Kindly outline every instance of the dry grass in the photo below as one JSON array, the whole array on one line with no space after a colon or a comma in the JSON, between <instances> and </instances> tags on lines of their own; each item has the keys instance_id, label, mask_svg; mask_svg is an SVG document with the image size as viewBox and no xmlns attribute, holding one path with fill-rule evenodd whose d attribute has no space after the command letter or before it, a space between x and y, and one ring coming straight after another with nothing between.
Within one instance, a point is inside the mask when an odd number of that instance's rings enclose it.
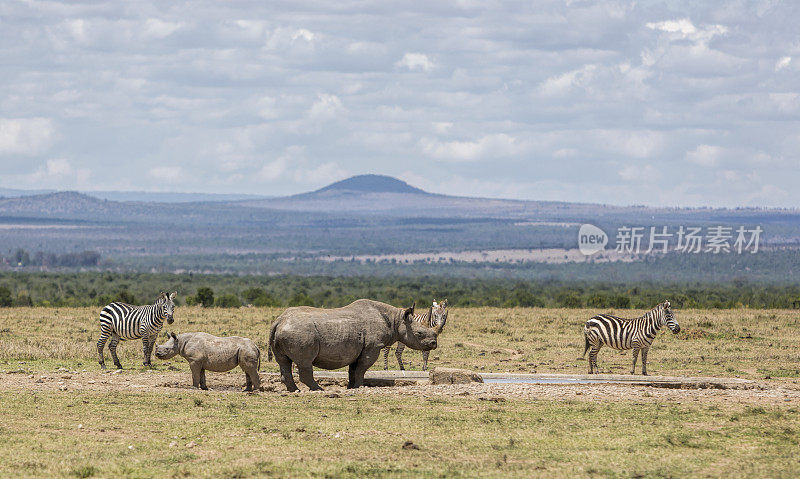
<instances>
[{"instance_id":1,"label":"dry grass","mask_svg":"<svg viewBox=\"0 0 800 479\"><path fill-rule=\"evenodd\" d=\"M288 395L265 393L250 395L230 391L158 390L36 389L35 375L11 375L31 382L32 389L0 389L0 476L137 477L305 477L538 477L603 476L665 477L669 476L798 477L800 461L794 452L800 443L800 415L796 404L778 399L777 406L745 404L721 400L712 402L662 400L636 388L624 399L512 399L496 402L460 397L357 394L334 397L311 393ZM683 333L660 335L650 353L650 374L737 376L759 379L768 375L787 383L797 380L800 358L797 314L793 311L687 311L676 311ZM454 309L431 364L462 367L483 371L585 372L587 361L578 359L583 351L582 322L598 311L555 309L478 309ZM21 309L0 309L0 369L50 372L59 366L92 371L96 366L97 308ZM281 311L277 309L205 309L182 307L176 311L175 332L199 331L251 337L265 350L269 324ZM631 356L604 349L599 355L602 369L627 373ZM142 347L136 342L119 346L123 365L139 368ZM405 356L412 369L420 367L420 353L408 349ZM420 449L403 449L404 441L413 441ZM275 365L263 362L262 371L276 371Z\"/></svg>"},{"instance_id":2,"label":"dry grass","mask_svg":"<svg viewBox=\"0 0 800 479\"><path fill-rule=\"evenodd\" d=\"M319 394L275 395L218 394L190 391L156 393L45 392L37 393L0 392L0 475L10 476L247 477L261 476L280 477L572 477L576 476L675 477L701 476L762 477L792 477L800 473L800 460L794 452L799 444L800 418L797 410L730 405L636 403L632 401L595 403L568 401L511 401L498 403L455 398L393 397L389 396L329 398ZM419 449L402 447L411 440Z\"/></svg>"},{"instance_id":3,"label":"dry grass","mask_svg":"<svg viewBox=\"0 0 800 479\"><path fill-rule=\"evenodd\" d=\"M675 312L683 331L676 335L664 330L656 340L650 352L648 369L651 375L734 376L746 378L798 378L800 374L800 331L797 312L790 310L684 310ZM431 353L431 364L497 372L506 371L585 373L587 368L586 360L582 359L583 347L582 324L598 310L473 308L452 310L438 350ZM98 336L98 308L9 308L0 310L0 365L13 366L23 361L28 368L49 368L54 365L92 367L97 361L95 343ZM203 331L219 335L239 335L252 338L266 352L268 325L283 310L272 308L204 309L197 307L180 307L176 313L176 322L169 328L178 332ZM599 354L599 365L605 372L628 373L632 354L604 348ZM141 366L141 342L123 342L118 350L124 366L133 368ZM407 348L404 358L409 369L420 369L421 354ZM612 315L633 316L641 311L611 311ZM277 371L276 365L263 362L262 371ZM389 367L396 370L397 364L392 353ZM374 367L382 367L382 358Z\"/></svg>"}]
</instances>

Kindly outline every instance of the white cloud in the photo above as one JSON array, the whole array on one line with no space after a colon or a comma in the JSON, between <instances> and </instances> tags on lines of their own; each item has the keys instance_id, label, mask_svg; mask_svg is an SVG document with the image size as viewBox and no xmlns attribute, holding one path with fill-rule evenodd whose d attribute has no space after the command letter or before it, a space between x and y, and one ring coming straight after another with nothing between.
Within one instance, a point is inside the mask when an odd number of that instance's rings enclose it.
<instances>
[{"instance_id":1,"label":"white cloud","mask_svg":"<svg viewBox=\"0 0 800 479\"><path fill-rule=\"evenodd\" d=\"M287 160L284 156L277 159L264 165L257 173L259 177L263 179L268 181L272 181L278 178L286 171L287 167Z\"/></svg>"},{"instance_id":2,"label":"white cloud","mask_svg":"<svg viewBox=\"0 0 800 479\"><path fill-rule=\"evenodd\" d=\"M336 117L343 109L341 100L336 95L328 94L320 94L317 101L313 103L309 111L309 117L316 119L328 119Z\"/></svg>"},{"instance_id":3,"label":"white cloud","mask_svg":"<svg viewBox=\"0 0 800 479\"><path fill-rule=\"evenodd\" d=\"M465 161L470 162L489 157L503 157L520 153L527 147L524 143L507 134L494 134L484 136L474 141L443 141L433 138L424 138L420 140L419 145L423 153L430 157L445 161Z\"/></svg>"},{"instance_id":4,"label":"white cloud","mask_svg":"<svg viewBox=\"0 0 800 479\"><path fill-rule=\"evenodd\" d=\"M56 134L52 119L44 118L6 119L0 117L0 155L14 155L33 156L46 151L52 146Z\"/></svg>"},{"instance_id":5,"label":"white cloud","mask_svg":"<svg viewBox=\"0 0 800 479\"><path fill-rule=\"evenodd\" d=\"M649 29L665 32L673 39L687 39L701 43L706 43L716 36L725 34L728 30L727 26L716 24L712 24L699 28L694 25L691 20L687 18L663 21L661 22L650 22L645 24Z\"/></svg>"},{"instance_id":6,"label":"white cloud","mask_svg":"<svg viewBox=\"0 0 800 479\"><path fill-rule=\"evenodd\" d=\"M686 153L686 159L690 162L703 167L713 167L717 166L724 152L723 148L716 146L708 145L702 144L704 145L699 145L693 150Z\"/></svg>"},{"instance_id":7,"label":"white cloud","mask_svg":"<svg viewBox=\"0 0 800 479\"><path fill-rule=\"evenodd\" d=\"M434 63L429 59L427 55L420 53L405 53L401 60L395 63L396 66L406 68L412 71L417 70L428 71L434 68Z\"/></svg>"},{"instance_id":8,"label":"white cloud","mask_svg":"<svg viewBox=\"0 0 800 479\"><path fill-rule=\"evenodd\" d=\"M637 164L631 164L622 168L618 173L623 180L630 181L634 181L648 184L658 180L662 177L661 172L650 164L643 165Z\"/></svg>"},{"instance_id":9,"label":"white cloud","mask_svg":"<svg viewBox=\"0 0 800 479\"><path fill-rule=\"evenodd\" d=\"M148 175L159 183L165 183L172 184L185 182L186 178L182 168L178 166L157 166L159 167L154 167L148 170Z\"/></svg>"},{"instance_id":10,"label":"white cloud","mask_svg":"<svg viewBox=\"0 0 800 479\"><path fill-rule=\"evenodd\" d=\"M327 162L317 166L306 168L299 168L294 171L294 180L300 183L318 186L322 186L345 178L349 175L347 171L334 162Z\"/></svg>"},{"instance_id":11,"label":"white cloud","mask_svg":"<svg viewBox=\"0 0 800 479\"><path fill-rule=\"evenodd\" d=\"M179 30L182 26L182 24L178 22L171 22L165 21L155 18L151 18L146 20L142 28L142 33L145 37L157 39L162 39L167 37Z\"/></svg>"},{"instance_id":12,"label":"white cloud","mask_svg":"<svg viewBox=\"0 0 800 479\"><path fill-rule=\"evenodd\" d=\"M792 58L791 56L784 56L777 61L775 65L775 70L776 72L786 68L791 64Z\"/></svg>"}]
</instances>

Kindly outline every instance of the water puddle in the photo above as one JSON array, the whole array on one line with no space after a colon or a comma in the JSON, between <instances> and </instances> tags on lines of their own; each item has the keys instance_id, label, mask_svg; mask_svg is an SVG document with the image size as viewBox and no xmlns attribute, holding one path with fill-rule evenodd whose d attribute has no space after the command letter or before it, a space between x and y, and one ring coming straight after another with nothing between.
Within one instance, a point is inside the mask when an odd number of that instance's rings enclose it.
<instances>
[{"instance_id":1,"label":"water puddle","mask_svg":"<svg viewBox=\"0 0 800 479\"><path fill-rule=\"evenodd\" d=\"M545 378L483 378L484 383L490 384L494 383L495 384L617 384L623 382L618 380L602 379L568 378Z\"/></svg>"}]
</instances>

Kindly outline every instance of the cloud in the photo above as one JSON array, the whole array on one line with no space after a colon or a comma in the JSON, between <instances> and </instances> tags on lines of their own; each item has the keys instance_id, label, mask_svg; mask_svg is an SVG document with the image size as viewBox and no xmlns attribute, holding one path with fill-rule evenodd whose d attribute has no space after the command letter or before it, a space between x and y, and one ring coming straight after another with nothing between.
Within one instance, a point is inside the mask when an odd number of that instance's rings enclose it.
<instances>
[{"instance_id":1,"label":"cloud","mask_svg":"<svg viewBox=\"0 0 800 479\"><path fill-rule=\"evenodd\" d=\"M434 63L429 59L427 55L420 53L405 53L401 60L395 63L396 66L406 68L411 71L420 70L427 72L434 68Z\"/></svg>"},{"instance_id":2,"label":"cloud","mask_svg":"<svg viewBox=\"0 0 800 479\"><path fill-rule=\"evenodd\" d=\"M102 2L5 2L0 33L3 86L0 97L0 181L4 186L50 182L53 187L73 188L84 170L113 188L261 193L266 182L272 194L293 194L321 185L344 173L419 171L432 178L461 177L457 186L479 194L582 201L641 203L641 197L653 202L736 205L767 184L787 193L776 197L787 206L800 204L797 119L800 115L800 92L797 87L795 11L790 3L733 2L715 10L697 2L570 2L506 3L495 9L470 1L446 6L408 2L397 9L377 3L202 3L165 5L143 0L133 10ZM677 195L654 193L636 173L650 164ZM756 167L763 173L757 183L746 180ZM626 191L613 190L622 181Z\"/></svg>"},{"instance_id":3,"label":"cloud","mask_svg":"<svg viewBox=\"0 0 800 479\"><path fill-rule=\"evenodd\" d=\"M182 168L178 166L157 166L159 167L154 167L148 170L148 176L160 183L174 184L184 182L186 177Z\"/></svg>"},{"instance_id":4,"label":"cloud","mask_svg":"<svg viewBox=\"0 0 800 479\"><path fill-rule=\"evenodd\" d=\"M264 165L257 173L260 178L268 181L272 181L280 177L286 171L287 167L287 160L284 156L275 160Z\"/></svg>"},{"instance_id":5,"label":"cloud","mask_svg":"<svg viewBox=\"0 0 800 479\"><path fill-rule=\"evenodd\" d=\"M319 94L317 100L312 105L309 111L309 116L314 119L330 119L336 117L343 109L341 100L335 95L327 94Z\"/></svg>"},{"instance_id":6,"label":"cloud","mask_svg":"<svg viewBox=\"0 0 800 479\"><path fill-rule=\"evenodd\" d=\"M474 141L443 141L433 138L424 138L420 140L419 145L423 153L430 157L445 161L465 161L469 162L488 157L502 157L519 153L526 148L524 144L512 136L505 134L493 134L484 136Z\"/></svg>"},{"instance_id":7,"label":"cloud","mask_svg":"<svg viewBox=\"0 0 800 479\"><path fill-rule=\"evenodd\" d=\"M52 119L43 118L5 119L0 117L0 155L13 155L34 156L46 151L51 147L55 137L55 130Z\"/></svg>"},{"instance_id":8,"label":"cloud","mask_svg":"<svg viewBox=\"0 0 800 479\"><path fill-rule=\"evenodd\" d=\"M686 159L690 162L703 167L714 167L718 165L720 159L723 154L724 150L718 146L706 145L698 145L695 149L686 153Z\"/></svg>"},{"instance_id":9,"label":"cloud","mask_svg":"<svg viewBox=\"0 0 800 479\"><path fill-rule=\"evenodd\" d=\"M334 162L328 162L309 168L299 168L294 171L294 180L300 183L318 186L323 186L348 177L349 173L343 168Z\"/></svg>"},{"instance_id":10,"label":"cloud","mask_svg":"<svg viewBox=\"0 0 800 479\"><path fill-rule=\"evenodd\" d=\"M636 165L632 164L624 167L618 172L620 177L624 180L629 181L633 181L647 183L651 183L658 180L662 177L661 172L650 164L642 165Z\"/></svg>"}]
</instances>

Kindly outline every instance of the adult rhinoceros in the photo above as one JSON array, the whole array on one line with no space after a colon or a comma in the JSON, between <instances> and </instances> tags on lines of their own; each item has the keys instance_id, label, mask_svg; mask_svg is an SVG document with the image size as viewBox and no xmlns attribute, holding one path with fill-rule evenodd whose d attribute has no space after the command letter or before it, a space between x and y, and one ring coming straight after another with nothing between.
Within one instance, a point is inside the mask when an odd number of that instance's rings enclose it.
<instances>
[{"instance_id":1,"label":"adult rhinoceros","mask_svg":"<svg viewBox=\"0 0 800 479\"><path fill-rule=\"evenodd\" d=\"M377 360L382 349L398 341L413 349L426 351L437 348L437 338L445 323L440 324L435 328L430 328L413 321L414 306L404 309L368 299L360 299L343 308L327 309L308 307L291 307L280 315L271 326L268 356L269 361L274 356L280 367L282 381L289 391L293 392L298 390L292 376L292 362L297 363L300 380L312 390L322 389L314 379L312 366L330 370L349 366L348 389L362 386L365 372Z\"/></svg>"}]
</instances>

